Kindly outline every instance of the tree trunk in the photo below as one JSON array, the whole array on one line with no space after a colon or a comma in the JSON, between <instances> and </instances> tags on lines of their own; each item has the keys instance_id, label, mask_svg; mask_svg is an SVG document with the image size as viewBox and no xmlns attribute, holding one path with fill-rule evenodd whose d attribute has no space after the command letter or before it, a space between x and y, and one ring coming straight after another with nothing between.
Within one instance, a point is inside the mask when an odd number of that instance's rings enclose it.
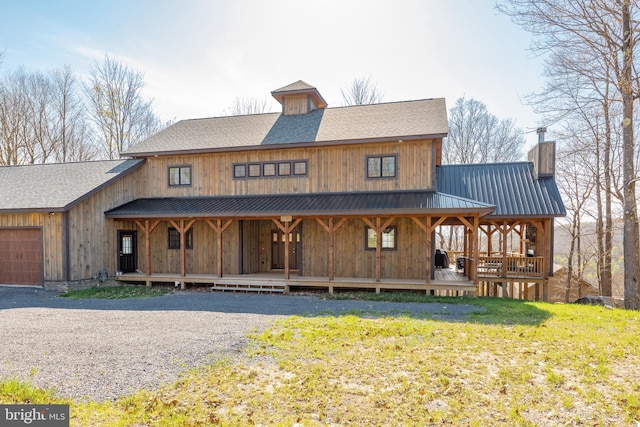
<instances>
[{"instance_id":1,"label":"tree trunk","mask_svg":"<svg viewBox=\"0 0 640 427\"><path fill-rule=\"evenodd\" d=\"M640 249L636 198L635 191L636 183L634 163L635 146L633 128L633 99L632 76L633 54L633 42L631 30L630 0L623 0L622 5L623 35L623 64L622 77L620 84L623 102L623 163L624 191L624 286L625 308L630 309L640 309L640 302L638 296L638 253Z\"/></svg>"}]
</instances>

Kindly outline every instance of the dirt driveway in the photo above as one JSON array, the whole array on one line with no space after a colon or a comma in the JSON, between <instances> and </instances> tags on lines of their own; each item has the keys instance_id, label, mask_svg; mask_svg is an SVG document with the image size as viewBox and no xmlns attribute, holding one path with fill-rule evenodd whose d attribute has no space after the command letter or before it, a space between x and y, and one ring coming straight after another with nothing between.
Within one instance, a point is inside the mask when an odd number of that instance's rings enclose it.
<instances>
[{"instance_id":1,"label":"dirt driveway","mask_svg":"<svg viewBox=\"0 0 640 427\"><path fill-rule=\"evenodd\" d=\"M437 317L451 318L465 315L478 308L466 305L427 304L324 300L313 296L258 295L251 294L184 292L146 299L107 300L89 299L75 301L60 297L55 292L30 288L0 287L0 336L3 344L0 348L0 378L26 379L41 387L55 387L61 395L81 399L85 398L96 400L113 399L141 388L155 388L161 383L174 381L183 370L223 357L245 357L244 349L248 343L247 333L265 328L275 319L290 315L338 315L357 310L372 312L430 314Z\"/></svg>"}]
</instances>

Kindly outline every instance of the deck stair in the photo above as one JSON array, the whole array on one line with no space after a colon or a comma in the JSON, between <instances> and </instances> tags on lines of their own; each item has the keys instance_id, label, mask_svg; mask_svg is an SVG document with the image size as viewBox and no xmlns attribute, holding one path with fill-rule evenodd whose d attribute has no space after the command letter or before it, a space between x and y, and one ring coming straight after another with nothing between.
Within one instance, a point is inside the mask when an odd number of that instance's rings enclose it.
<instances>
[{"instance_id":1,"label":"deck stair","mask_svg":"<svg viewBox=\"0 0 640 427\"><path fill-rule=\"evenodd\" d=\"M214 291L254 292L263 293L286 293L288 290L288 285L282 282L276 281L267 281L263 280L255 281L242 280L240 281L232 279L213 279L213 285L209 288Z\"/></svg>"}]
</instances>

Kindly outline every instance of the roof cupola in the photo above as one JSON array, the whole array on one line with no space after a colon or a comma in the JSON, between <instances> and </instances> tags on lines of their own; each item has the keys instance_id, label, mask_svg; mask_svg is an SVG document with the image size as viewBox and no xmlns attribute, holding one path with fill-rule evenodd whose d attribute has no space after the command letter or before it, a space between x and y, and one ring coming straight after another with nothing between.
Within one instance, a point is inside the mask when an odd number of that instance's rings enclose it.
<instances>
[{"instance_id":1,"label":"roof cupola","mask_svg":"<svg viewBox=\"0 0 640 427\"><path fill-rule=\"evenodd\" d=\"M323 109L327 107L327 104L316 88L301 80L271 92L272 96L282 105L282 115L295 115L306 114L316 109Z\"/></svg>"}]
</instances>

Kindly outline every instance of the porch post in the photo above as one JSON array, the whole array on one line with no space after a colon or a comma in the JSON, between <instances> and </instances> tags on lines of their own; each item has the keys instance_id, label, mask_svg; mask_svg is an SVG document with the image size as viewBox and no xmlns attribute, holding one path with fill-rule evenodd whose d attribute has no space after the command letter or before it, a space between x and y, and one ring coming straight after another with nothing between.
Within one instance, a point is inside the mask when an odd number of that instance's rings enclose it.
<instances>
[{"instance_id":1,"label":"porch post","mask_svg":"<svg viewBox=\"0 0 640 427\"><path fill-rule=\"evenodd\" d=\"M362 217L363 221L371 228L376 232L376 254L375 258L376 282L381 282L381 260L382 238L382 231L391 224L394 220L394 218L390 218L381 225L381 218L376 216L376 223L375 225L367 218Z\"/></svg>"},{"instance_id":2,"label":"porch post","mask_svg":"<svg viewBox=\"0 0 640 427\"><path fill-rule=\"evenodd\" d=\"M290 277L289 254L289 240L290 234L295 228L301 222L302 218L297 218L291 225L290 221L284 221L284 224L277 219L273 217L273 221L284 234L285 240L285 266L284 277L287 281Z\"/></svg>"},{"instance_id":3,"label":"porch post","mask_svg":"<svg viewBox=\"0 0 640 427\"><path fill-rule=\"evenodd\" d=\"M212 229L216 232L217 238L217 246L218 252L217 256L218 272L218 277L223 277L223 246L222 235L225 230L233 223L233 219L227 220L223 226L221 219L217 219L215 224L211 219L206 219L206 221Z\"/></svg>"},{"instance_id":4,"label":"porch post","mask_svg":"<svg viewBox=\"0 0 640 427\"><path fill-rule=\"evenodd\" d=\"M145 234L146 251L146 255L147 275L152 275L151 258L151 254L150 235L160 223L160 220L157 220L151 225L149 219L145 219L143 224L140 220L134 220L138 226ZM151 286L151 282L147 281L147 285Z\"/></svg>"},{"instance_id":5,"label":"porch post","mask_svg":"<svg viewBox=\"0 0 640 427\"><path fill-rule=\"evenodd\" d=\"M335 231L343 225L347 218L341 218L339 222L334 225L334 218L328 218L328 226L321 218L315 218L324 230L328 232L329 236L328 273L328 277L329 281L334 281L335 247L335 236L334 238Z\"/></svg>"},{"instance_id":6,"label":"porch post","mask_svg":"<svg viewBox=\"0 0 640 427\"><path fill-rule=\"evenodd\" d=\"M179 225L174 220L170 220L170 222L176 229L180 234L180 262L181 276L186 278L186 232L192 227L196 220L190 220L185 226L185 220L180 218ZM185 289L187 284L183 281L181 283L181 289Z\"/></svg>"},{"instance_id":7,"label":"porch post","mask_svg":"<svg viewBox=\"0 0 640 427\"><path fill-rule=\"evenodd\" d=\"M479 247L478 243L479 217L476 213L473 218L473 237L472 241L473 247L473 254L474 264L475 268L472 269L472 273L473 277L471 279L475 285L477 283L477 267L479 263Z\"/></svg>"},{"instance_id":8,"label":"porch post","mask_svg":"<svg viewBox=\"0 0 640 427\"><path fill-rule=\"evenodd\" d=\"M502 234L502 277L507 277L508 266L507 265L508 260L507 251L507 234L509 231L506 220L504 220L502 225L502 229L500 231Z\"/></svg>"}]
</instances>

